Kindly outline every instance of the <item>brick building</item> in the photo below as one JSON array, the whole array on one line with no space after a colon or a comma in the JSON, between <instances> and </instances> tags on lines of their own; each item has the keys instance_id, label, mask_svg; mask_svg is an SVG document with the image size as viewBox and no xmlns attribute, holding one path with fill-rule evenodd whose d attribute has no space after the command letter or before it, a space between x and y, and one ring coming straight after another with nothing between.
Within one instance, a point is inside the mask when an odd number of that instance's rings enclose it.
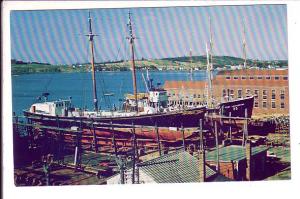
<instances>
[{"instance_id":1,"label":"brick building","mask_svg":"<svg viewBox=\"0 0 300 199\"><path fill-rule=\"evenodd\" d=\"M288 78L288 69L281 70L271 69L266 70L260 69L245 69L241 70L219 71L212 81L213 89L213 99L217 102L227 101L229 99L238 99L249 96L254 95L255 99L253 115L259 116L257 115L289 114L289 101ZM186 105L184 106L201 105L206 104L207 98L207 81L166 81L164 87L168 93L170 105Z\"/></svg>"}]
</instances>

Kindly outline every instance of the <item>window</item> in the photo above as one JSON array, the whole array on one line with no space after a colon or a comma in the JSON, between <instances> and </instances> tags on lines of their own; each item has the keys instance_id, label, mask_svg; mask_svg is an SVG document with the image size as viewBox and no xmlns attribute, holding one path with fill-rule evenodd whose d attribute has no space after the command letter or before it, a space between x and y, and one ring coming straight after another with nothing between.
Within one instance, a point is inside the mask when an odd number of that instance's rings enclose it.
<instances>
[{"instance_id":1,"label":"window","mask_svg":"<svg viewBox=\"0 0 300 199\"><path fill-rule=\"evenodd\" d=\"M258 101L255 101L254 107L257 108L259 107L259 105Z\"/></svg>"},{"instance_id":2,"label":"window","mask_svg":"<svg viewBox=\"0 0 300 199\"><path fill-rule=\"evenodd\" d=\"M285 76L284 75L283 80L288 80L288 78L289 77Z\"/></svg>"},{"instance_id":3,"label":"window","mask_svg":"<svg viewBox=\"0 0 300 199\"><path fill-rule=\"evenodd\" d=\"M256 100L259 96L259 90L255 89L257 90L254 90Z\"/></svg>"},{"instance_id":4,"label":"window","mask_svg":"<svg viewBox=\"0 0 300 199\"><path fill-rule=\"evenodd\" d=\"M279 80L279 76L275 76L275 80Z\"/></svg>"},{"instance_id":5,"label":"window","mask_svg":"<svg viewBox=\"0 0 300 199\"><path fill-rule=\"evenodd\" d=\"M270 80L272 78L270 76L266 76L266 78L264 79Z\"/></svg>"},{"instance_id":6,"label":"window","mask_svg":"<svg viewBox=\"0 0 300 199\"><path fill-rule=\"evenodd\" d=\"M230 91L230 96L233 97L234 97L234 90L232 88Z\"/></svg>"},{"instance_id":7,"label":"window","mask_svg":"<svg viewBox=\"0 0 300 199\"><path fill-rule=\"evenodd\" d=\"M236 76L233 78L236 80L239 78Z\"/></svg>"},{"instance_id":8,"label":"window","mask_svg":"<svg viewBox=\"0 0 300 199\"><path fill-rule=\"evenodd\" d=\"M263 104L263 108L267 108L267 102L264 101Z\"/></svg>"},{"instance_id":9,"label":"window","mask_svg":"<svg viewBox=\"0 0 300 199\"><path fill-rule=\"evenodd\" d=\"M274 90L272 90L272 98L270 99L275 100L276 98L276 91Z\"/></svg>"},{"instance_id":10,"label":"window","mask_svg":"<svg viewBox=\"0 0 300 199\"><path fill-rule=\"evenodd\" d=\"M202 95L198 94L198 98L201 98L201 96Z\"/></svg>"},{"instance_id":11,"label":"window","mask_svg":"<svg viewBox=\"0 0 300 199\"><path fill-rule=\"evenodd\" d=\"M275 101L272 101L271 106L272 104L272 108L276 108L276 106Z\"/></svg>"},{"instance_id":12,"label":"window","mask_svg":"<svg viewBox=\"0 0 300 199\"><path fill-rule=\"evenodd\" d=\"M282 90L280 92L280 99L283 100L285 99L285 92L286 91Z\"/></svg>"},{"instance_id":13,"label":"window","mask_svg":"<svg viewBox=\"0 0 300 199\"><path fill-rule=\"evenodd\" d=\"M241 78L242 80L247 79L246 76L242 76Z\"/></svg>"},{"instance_id":14,"label":"window","mask_svg":"<svg viewBox=\"0 0 300 199\"><path fill-rule=\"evenodd\" d=\"M238 91L238 98L242 98L242 90L240 88Z\"/></svg>"},{"instance_id":15,"label":"window","mask_svg":"<svg viewBox=\"0 0 300 199\"><path fill-rule=\"evenodd\" d=\"M227 81L228 80L232 78L230 76L226 76Z\"/></svg>"},{"instance_id":16,"label":"window","mask_svg":"<svg viewBox=\"0 0 300 199\"><path fill-rule=\"evenodd\" d=\"M285 108L285 103L283 102L282 101L280 107L283 108Z\"/></svg>"},{"instance_id":17,"label":"window","mask_svg":"<svg viewBox=\"0 0 300 199\"><path fill-rule=\"evenodd\" d=\"M263 90L263 95L267 95L267 90Z\"/></svg>"},{"instance_id":18,"label":"window","mask_svg":"<svg viewBox=\"0 0 300 199\"><path fill-rule=\"evenodd\" d=\"M267 90L263 90L263 99L267 99Z\"/></svg>"},{"instance_id":19,"label":"window","mask_svg":"<svg viewBox=\"0 0 300 199\"><path fill-rule=\"evenodd\" d=\"M251 75L249 79L254 79L253 75L252 77Z\"/></svg>"},{"instance_id":20,"label":"window","mask_svg":"<svg viewBox=\"0 0 300 199\"><path fill-rule=\"evenodd\" d=\"M246 97L249 97L251 94L251 90L250 89L246 89Z\"/></svg>"},{"instance_id":21,"label":"window","mask_svg":"<svg viewBox=\"0 0 300 199\"><path fill-rule=\"evenodd\" d=\"M260 79L261 81L262 77L263 76L258 76L257 80L258 79Z\"/></svg>"},{"instance_id":22,"label":"window","mask_svg":"<svg viewBox=\"0 0 300 199\"><path fill-rule=\"evenodd\" d=\"M226 97L227 96L226 91L226 89L223 89L223 97Z\"/></svg>"},{"instance_id":23,"label":"window","mask_svg":"<svg viewBox=\"0 0 300 199\"><path fill-rule=\"evenodd\" d=\"M194 94L194 98L197 98L197 96L198 95Z\"/></svg>"}]
</instances>

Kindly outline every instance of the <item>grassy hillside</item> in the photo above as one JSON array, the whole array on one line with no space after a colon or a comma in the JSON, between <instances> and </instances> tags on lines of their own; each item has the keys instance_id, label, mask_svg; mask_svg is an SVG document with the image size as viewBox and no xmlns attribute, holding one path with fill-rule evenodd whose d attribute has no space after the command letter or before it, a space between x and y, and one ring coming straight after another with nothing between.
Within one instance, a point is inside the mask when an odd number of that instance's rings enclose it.
<instances>
[{"instance_id":1,"label":"grassy hillside","mask_svg":"<svg viewBox=\"0 0 300 199\"><path fill-rule=\"evenodd\" d=\"M148 60L136 60L136 69L142 69L147 68L151 70L188 70L192 67L204 70L206 69L206 56L197 56L189 57L179 57L158 59ZM91 70L89 64L63 65L52 65L45 63L27 63L20 61L13 60L12 65L12 75L19 74L54 72L83 72ZM130 70L131 66L131 61L118 61L116 62L96 63L95 66L96 70L101 71L123 71ZM224 69L229 66L242 65L244 61L240 58L227 56L214 56L213 61L214 68ZM266 68L270 65L275 65L280 67L289 65L287 60L267 61L251 60L247 60L247 66L254 66L262 68Z\"/></svg>"},{"instance_id":2,"label":"grassy hillside","mask_svg":"<svg viewBox=\"0 0 300 199\"><path fill-rule=\"evenodd\" d=\"M12 75L20 74L39 73L46 73L65 72L76 72L85 71L85 69L81 68L72 68L71 66L63 65L56 65L38 64L12 64Z\"/></svg>"}]
</instances>

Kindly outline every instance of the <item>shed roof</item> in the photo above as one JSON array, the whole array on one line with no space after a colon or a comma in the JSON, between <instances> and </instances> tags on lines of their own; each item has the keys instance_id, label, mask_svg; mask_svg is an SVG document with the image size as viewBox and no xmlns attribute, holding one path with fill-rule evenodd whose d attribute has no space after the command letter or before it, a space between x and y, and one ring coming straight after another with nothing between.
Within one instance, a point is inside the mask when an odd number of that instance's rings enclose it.
<instances>
[{"instance_id":1,"label":"shed roof","mask_svg":"<svg viewBox=\"0 0 300 199\"><path fill-rule=\"evenodd\" d=\"M149 176L153 178L155 182L160 183L185 183L198 182L200 181L199 174L199 160L183 150L179 150L169 154L144 162L140 169L144 172ZM213 178L218 176L214 170L208 166L206 166L206 178ZM223 179L224 182L224 178Z\"/></svg>"},{"instance_id":2,"label":"shed roof","mask_svg":"<svg viewBox=\"0 0 300 199\"><path fill-rule=\"evenodd\" d=\"M219 149L219 161L222 162L240 161L241 160L246 159L246 156L245 147L235 145L232 145L220 148ZM253 156L262 152L266 151L269 148L265 146L258 146L256 147L252 147L251 155ZM215 150L208 152L206 155L206 161L215 161L216 159L217 150Z\"/></svg>"}]
</instances>

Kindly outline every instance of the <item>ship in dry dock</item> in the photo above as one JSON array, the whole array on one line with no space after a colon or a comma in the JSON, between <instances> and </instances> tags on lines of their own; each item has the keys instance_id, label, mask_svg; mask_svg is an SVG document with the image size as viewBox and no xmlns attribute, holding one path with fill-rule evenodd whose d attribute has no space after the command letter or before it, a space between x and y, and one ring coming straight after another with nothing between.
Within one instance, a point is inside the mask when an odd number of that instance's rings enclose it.
<instances>
[{"instance_id":1,"label":"ship in dry dock","mask_svg":"<svg viewBox=\"0 0 300 199\"><path fill-rule=\"evenodd\" d=\"M133 85L133 94L129 100L124 110L99 110L98 105L96 79L94 63L94 39L95 35L92 30L92 20L89 14L89 33L85 35L89 38L90 45L93 87L93 98L94 110L92 111L79 109L74 107L70 99L53 101L47 101L33 104L30 109L24 111L24 115L32 122L47 126L53 126L63 128L76 128L81 129L87 134L94 132L97 136L106 137L112 137L112 132L117 132L117 136L124 138L129 137L133 133L127 129L135 125L146 127L151 130L144 131L136 129L135 133L137 137L156 140L158 134L150 128L160 127L159 133L162 139L168 142L175 142L182 139L182 131L178 128L190 128L186 131L185 138L189 137L196 131L199 126L200 120L204 121L205 114L212 115L216 114L222 117L245 118L251 118L253 106L253 97L236 100L227 100L226 102L216 103L213 98L211 81L213 65L212 64L212 38L210 41L210 49L207 48L207 71L209 88L207 91L207 100L206 104L185 107L171 106L168 102L167 90L161 88L157 88L153 86L149 79L147 79L148 89L147 97L140 97L140 93L137 92L136 73L134 45L135 38L132 26L131 17L130 12L128 25L129 35L128 39L131 49L132 79ZM113 130L109 129L111 124L117 125ZM49 93L44 93L46 99Z\"/></svg>"},{"instance_id":2,"label":"ship in dry dock","mask_svg":"<svg viewBox=\"0 0 300 199\"><path fill-rule=\"evenodd\" d=\"M200 106L183 109L176 109L167 106L167 100L166 91L162 89L156 89L154 88L149 91L149 96L152 96L143 107L143 111L139 110L139 104L136 80L135 58L134 49L134 42L135 38L132 26L131 15L129 12L129 20L128 25L129 35L128 39L131 47L132 78L133 84L133 94L134 98L133 105L133 110L122 110L118 111L114 110L99 110L98 105L97 91L95 70L94 61L94 39L95 35L92 30L92 20L89 14L89 33L85 35L89 38L91 54L92 77L93 83L93 99L94 111L82 110L73 107L71 100L72 99L52 101L47 101L33 104L30 109L24 111L24 115L34 123L39 123L43 125L65 128L76 127L83 129L83 131L89 131L90 127L89 124L91 120L95 126L93 127L98 135L107 136L107 131L102 129L102 127L111 123L120 125L119 133L129 133L123 129L127 126L135 125L157 127L199 127L199 120L204 118L206 110L206 106ZM181 137L180 131L173 131L175 132L162 131L162 134L167 133L164 137L168 140L173 140ZM153 138L150 132L146 134L141 132L141 137L146 137ZM47 98L48 93L44 93L44 97ZM139 135L138 130L135 134ZM113 129L117 131L119 129Z\"/></svg>"}]
</instances>

